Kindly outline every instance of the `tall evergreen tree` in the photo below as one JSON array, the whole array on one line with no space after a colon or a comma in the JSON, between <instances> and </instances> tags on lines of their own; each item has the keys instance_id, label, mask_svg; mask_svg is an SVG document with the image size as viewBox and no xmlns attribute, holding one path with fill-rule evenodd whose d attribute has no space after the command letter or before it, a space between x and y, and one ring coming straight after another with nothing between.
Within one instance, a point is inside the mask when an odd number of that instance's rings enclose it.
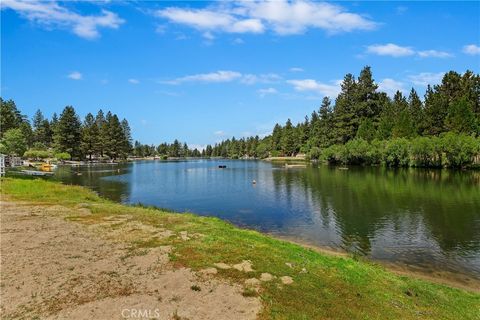
<instances>
[{"instance_id":1,"label":"tall evergreen tree","mask_svg":"<svg viewBox=\"0 0 480 320\"><path fill-rule=\"evenodd\" d=\"M106 138L105 149L105 153L113 160L127 157L124 147L126 139L120 122L117 115L113 114L109 111L105 118L106 122L105 126L107 134Z\"/></svg>"},{"instance_id":2,"label":"tall evergreen tree","mask_svg":"<svg viewBox=\"0 0 480 320\"><path fill-rule=\"evenodd\" d=\"M94 117L91 113L88 113L85 118L83 123L81 139L81 145L82 153L88 156L88 158L91 162L93 156L97 151L97 141L99 133L98 127Z\"/></svg>"},{"instance_id":3,"label":"tall evergreen tree","mask_svg":"<svg viewBox=\"0 0 480 320\"><path fill-rule=\"evenodd\" d=\"M129 154L131 153L132 149L132 141L131 130L128 122L125 118L121 121L121 125L123 132L124 136L123 147L123 153L128 155Z\"/></svg>"},{"instance_id":4,"label":"tall evergreen tree","mask_svg":"<svg viewBox=\"0 0 480 320\"><path fill-rule=\"evenodd\" d=\"M423 121L424 123L423 114L423 105L415 89L413 88L412 88L409 95L408 100L408 107L411 119L414 125L416 134L420 134L423 132L424 126Z\"/></svg>"},{"instance_id":5,"label":"tall evergreen tree","mask_svg":"<svg viewBox=\"0 0 480 320\"><path fill-rule=\"evenodd\" d=\"M283 154L289 156L293 155L295 152L295 132L290 119L288 119L284 128L281 142Z\"/></svg>"},{"instance_id":6,"label":"tall evergreen tree","mask_svg":"<svg viewBox=\"0 0 480 320\"><path fill-rule=\"evenodd\" d=\"M100 155L102 157L105 155L107 146L108 138L108 133L109 135L107 123L102 109L100 109L97 114L95 118L96 124L99 132L98 133L98 137L96 141L96 145L95 148L96 150Z\"/></svg>"},{"instance_id":7,"label":"tall evergreen tree","mask_svg":"<svg viewBox=\"0 0 480 320\"><path fill-rule=\"evenodd\" d=\"M70 154L72 160L75 156L77 158L81 156L81 150L80 146L81 140L81 123L73 107L72 106L68 106L64 108L56 126L56 131L54 135L54 144L56 149L61 152L66 152Z\"/></svg>"},{"instance_id":8,"label":"tall evergreen tree","mask_svg":"<svg viewBox=\"0 0 480 320\"><path fill-rule=\"evenodd\" d=\"M10 129L19 128L22 123L27 122L26 118L18 109L14 101L10 100L6 101L0 98L0 139L4 133Z\"/></svg>"},{"instance_id":9,"label":"tall evergreen tree","mask_svg":"<svg viewBox=\"0 0 480 320\"><path fill-rule=\"evenodd\" d=\"M336 142L344 144L356 135L358 124L355 118L355 105L356 83L354 76L351 74L347 74L344 79L341 85L341 91L336 100L335 111L335 130Z\"/></svg>"}]
</instances>

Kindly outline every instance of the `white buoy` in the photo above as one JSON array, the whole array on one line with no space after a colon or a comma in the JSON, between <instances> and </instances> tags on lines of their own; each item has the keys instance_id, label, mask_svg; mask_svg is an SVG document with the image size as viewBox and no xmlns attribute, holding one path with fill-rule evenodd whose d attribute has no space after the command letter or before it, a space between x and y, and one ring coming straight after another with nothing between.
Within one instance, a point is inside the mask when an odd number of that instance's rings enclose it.
<instances>
[{"instance_id":1,"label":"white buoy","mask_svg":"<svg viewBox=\"0 0 480 320\"><path fill-rule=\"evenodd\" d=\"M254 180L253 179L252 184L256 184L256 180Z\"/></svg>"}]
</instances>

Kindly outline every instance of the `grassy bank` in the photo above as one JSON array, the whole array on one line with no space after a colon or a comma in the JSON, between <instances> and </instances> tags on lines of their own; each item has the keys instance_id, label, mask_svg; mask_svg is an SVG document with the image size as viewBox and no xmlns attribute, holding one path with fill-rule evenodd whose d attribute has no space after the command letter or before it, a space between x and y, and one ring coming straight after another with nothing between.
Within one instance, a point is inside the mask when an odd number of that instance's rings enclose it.
<instances>
[{"instance_id":1,"label":"grassy bank","mask_svg":"<svg viewBox=\"0 0 480 320\"><path fill-rule=\"evenodd\" d=\"M259 317L265 319L478 319L480 307L480 295L416 279L396 275L375 264L346 257L337 257L324 254L290 243L272 238L253 231L239 229L217 218L200 217L190 214L169 213L154 209L120 205L100 198L88 189L39 180L2 179L1 192L4 199L15 201L25 201L39 205L58 205L87 208L92 212L88 215L68 216L68 220L83 224L96 224L111 216L128 214L134 222L155 226L160 226L176 232L186 231L190 234L201 234L205 236L191 238L188 242L173 238L158 239L152 236L130 234L120 238L136 248L156 247L162 245L173 245L171 259L176 266L185 266L197 270L212 267L214 263L236 264L244 260L251 260L254 272L240 272L234 269L218 270L217 276L242 284L249 278L259 278L262 272L267 272L278 277L272 281L262 283L259 293L246 289L244 295L260 295L264 308ZM278 278L282 276L291 276L293 284L285 285Z\"/></svg>"}]
</instances>

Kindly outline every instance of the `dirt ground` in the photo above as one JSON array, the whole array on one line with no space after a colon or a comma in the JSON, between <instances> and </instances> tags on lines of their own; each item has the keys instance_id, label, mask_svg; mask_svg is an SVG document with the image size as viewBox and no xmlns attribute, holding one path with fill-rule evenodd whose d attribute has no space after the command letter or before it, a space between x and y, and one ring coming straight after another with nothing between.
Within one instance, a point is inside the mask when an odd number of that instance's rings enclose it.
<instances>
[{"instance_id":1,"label":"dirt ground","mask_svg":"<svg viewBox=\"0 0 480 320\"><path fill-rule=\"evenodd\" d=\"M1 305L0 310L2 319L200 319L255 319L262 306L258 297L243 297L241 286L228 283L214 277L216 270L196 273L186 268L175 269L169 261L170 246L151 249L132 250L126 242L112 240L119 237L114 234L99 235L99 226L87 226L63 219L74 210L79 214L89 214L88 209L80 208L73 209L60 206L34 206L21 203L1 202L1 282ZM158 232L158 236L171 236L170 230L147 230L151 232ZM118 219L103 221L104 225L119 223ZM143 226L128 226L133 230L137 230ZM181 238L189 238L185 233Z\"/></svg>"}]
</instances>

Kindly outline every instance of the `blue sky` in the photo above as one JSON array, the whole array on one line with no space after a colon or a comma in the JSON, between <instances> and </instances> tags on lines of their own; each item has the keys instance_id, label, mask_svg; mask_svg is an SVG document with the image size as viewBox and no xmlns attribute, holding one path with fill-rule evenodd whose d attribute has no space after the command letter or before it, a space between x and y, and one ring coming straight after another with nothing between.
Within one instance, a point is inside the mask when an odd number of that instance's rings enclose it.
<instances>
[{"instance_id":1,"label":"blue sky","mask_svg":"<svg viewBox=\"0 0 480 320\"><path fill-rule=\"evenodd\" d=\"M363 66L370 65L380 88L390 93L399 90L407 91L413 86L423 95L426 83L437 83L445 71L452 70L463 72L468 69L480 72L480 2L363 2L259 1L237 2L172 2L138 1L54 2L3 0L1 14L1 96L14 99L23 112L30 116L39 108L48 116L72 104L81 116L99 109L110 110L130 121L134 138L146 143L157 143L177 138L195 146L202 146L231 136L262 135L268 134L276 122L284 122L290 117L295 123L318 107L324 95L334 96L345 73L357 74Z\"/></svg>"}]
</instances>

